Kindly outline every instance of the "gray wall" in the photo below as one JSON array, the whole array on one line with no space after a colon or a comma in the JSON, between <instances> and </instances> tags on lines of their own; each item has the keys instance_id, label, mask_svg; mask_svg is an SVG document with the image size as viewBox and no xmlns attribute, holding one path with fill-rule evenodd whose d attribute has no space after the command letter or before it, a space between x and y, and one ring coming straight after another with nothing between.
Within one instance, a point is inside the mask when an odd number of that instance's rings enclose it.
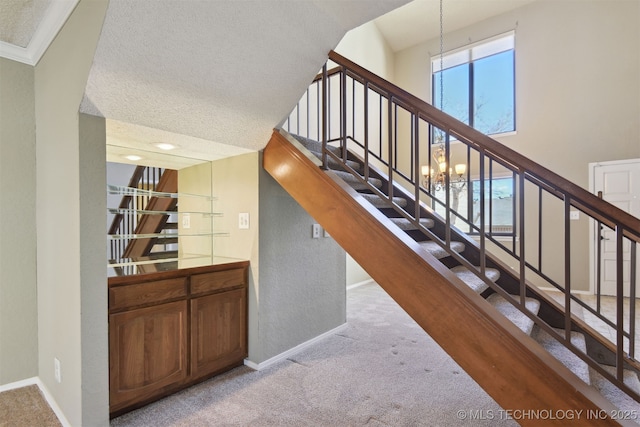
<instances>
[{"instance_id":1,"label":"gray wall","mask_svg":"<svg viewBox=\"0 0 640 427\"><path fill-rule=\"evenodd\" d=\"M345 252L330 238L312 239L311 235L313 220L291 196L266 172L261 167L259 177L259 247L260 259L257 313L259 317L259 336L253 339L255 352L249 357L253 362L260 363L343 324L346 320L346 294L345 285L346 277Z\"/></svg>"},{"instance_id":2,"label":"gray wall","mask_svg":"<svg viewBox=\"0 0 640 427\"><path fill-rule=\"evenodd\" d=\"M0 58L0 385L36 376L38 372L37 307L36 276L36 229L35 205L36 201L35 116L34 73L33 67L2 58Z\"/></svg>"},{"instance_id":3,"label":"gray wall","mask_svg":"<svg viewBox=\"0 0 640 427\"><path fill-rule=\"evenodd\" d=\"M79 137L80 193L80 277L81 316L80 320L81 334L82 417L84 425L95 425L106 422L109 410L108 391L109 386L108 375L108 333L107 266L106 236L103 225L99 219L106 217L106 199L104 193L96 190L106 188L106 138L105 119L80 113L79 122Z\"/></svg>"},{"instance_id":4,"label":"gray wall","mask_svg":"<svg viewBox=\"0 0 640 427\"><path fill-rule=\"evenodd\" d=\"M50 392L69 422L75 426L108 425L108 399L106 351L107 303L106 259L104 227L105 217L105 147L98 134L103 125L84 116L82 129L78 113L108 3L104 0L81 1L35 68L36 122L36 196L38 300L38 329L39 377ZM62 381L58 383L54 377L54 357L61 362Z\"/></svg>"}]
</instances>

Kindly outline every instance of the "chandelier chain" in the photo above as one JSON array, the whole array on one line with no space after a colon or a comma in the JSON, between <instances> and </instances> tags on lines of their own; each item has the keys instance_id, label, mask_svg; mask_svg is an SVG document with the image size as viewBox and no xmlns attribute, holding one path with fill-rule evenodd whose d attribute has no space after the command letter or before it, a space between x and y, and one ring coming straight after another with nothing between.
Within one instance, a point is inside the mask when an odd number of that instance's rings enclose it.
<instances>
[{"instance_id":1,"label":"chandelier chain","mask_svg":"<svg viewBox=\"0 0 640 427\"><path fill-rule=\"evenodd\" d=\"M444 49L443 42L443 0L440 0L440 48L440 71L439 75L440 97L440 109L444 112L443 97L444 88L443 81L443 53Z\"/></svg>"}]
</instances>

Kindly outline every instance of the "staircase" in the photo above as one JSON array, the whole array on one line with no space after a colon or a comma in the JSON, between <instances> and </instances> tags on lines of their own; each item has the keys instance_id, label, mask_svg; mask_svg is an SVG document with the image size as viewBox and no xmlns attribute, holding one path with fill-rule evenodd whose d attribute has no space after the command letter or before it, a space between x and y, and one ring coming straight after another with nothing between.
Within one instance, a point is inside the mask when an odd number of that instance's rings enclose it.
<instances>
[{"instance_id":1,"label":"staircase","mask_svg":"<svg viewBox=\"0 0 640 427\"><path fill-rule=\"evenodd\" d=\"M521 156L332 52L329 59L340 65L313 82L317 86L306 93L318 93L317 124L308 97L305 108L296 108L287 125L299 135L276 130L264 154L264 167L401 306L506 410L586 410L598 415L587 420L594 425L624 425L630 421L618 419L615 406L600 393L612 385L625 398L616 400L619 407L639 404L640 392L633 382L640 366L634 357L635 320L623 322L624 299L618 298L619 316L613 321L602 314L599 307L585 306L571 291L571 255L569 209L578 209L601 227L616 229L619 242L635 247L640 238L640 222ZM453 164L450 140L453 134L466 151L468 183L473 169L479 176L480 186L490 186L496 169L508 170L517 192L514 201L514 220L510 245L501 240L484 208L484 191L480 191L479 223L469 212L459 212L452 205L451 177L446 177L444 195L435 193L430 177L420 177L420 164L426 160L431 165L433 140L436 134L444 135L443 149L447 164ZM542 235L542 200L552 197L559 201L563 213L565 272L562 281L554 280L539 260L527 256L527 239L531 239L529 214L524 208L533 187L540 203L536 226ZM584 308L617 328L617 342L608 340L571 312L575 307ZM560 304L527 278L536 276L562 292ZM516 270L486 249L490 245L502 250L518 262ZM340 88L339 100L331 100L330 80ZM595 373L605 379L607 386L590 386ZM372 138L372 122L379 123L377 135ZM546 424L561 424L567 420L547 420ZM355 115L356 104L368 107ZM635 319L634 304L630 304L631 319ZM331 125L331 118L338 116L338 126ZM619 275L620 287L624 286L623 271ZM522 420L523 425L540 421ZM404 147L401 142L403 133L407 138ZM537 241L542 252L542 238Z\"/></svg>"},{"instance_id":2,"label":"staircase","mask_svg":"<svg viewBox=\"0 0 640 427\"><path fill-rule=\"evenodd\" d=\"M177 223L170 221L171 216L177 212L178 199L170 195L177 193L177 180L178 174L176 170L139 166L135 170L128 186L123 189L115 187L109 190L116 193L124 192L119 208L110 210L115 215L108 234L111 239L109 263L117 275L128 275L177 269L178 252L174 247L177 242Z\"/></svg>"}]
</instances>

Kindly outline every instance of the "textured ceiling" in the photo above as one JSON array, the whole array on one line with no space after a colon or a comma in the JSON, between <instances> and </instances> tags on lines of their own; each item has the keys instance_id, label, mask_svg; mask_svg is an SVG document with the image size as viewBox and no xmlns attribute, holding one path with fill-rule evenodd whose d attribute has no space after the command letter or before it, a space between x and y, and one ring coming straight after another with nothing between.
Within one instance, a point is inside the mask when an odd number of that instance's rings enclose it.
<instances>
[{"instance_id":1,"label":"textured ceiling","mask_svg":"<svg viewBox=\"0 0 640 427\"><path fill-rule=\"evenodd\" d=\"M326 59L328 51L334 48L347 31L403 4L407 0L368 0L304 1L286 0L230 1L111 0L81 106L81 111L110 119L252 150L262 149L268 141L271 131L288 114Z\"/></svg>"},{"instance_id":2,"label":"textured ceiling","mask_svg":"<svg viewBox=\"0 0 640 427\"><path fill-rule=\"evenodd\" d=\"M373 19L393 50L398 51L439 35L439 0L369 0L110 0L105 21L81 108L83 112L107 118L107 141L110 160L117 161L122 155L137 150L150 161L164 163L169 157L180 158L176 167L200 160L209 160L263 148L272 129L287 114L325 60L327 52L334 47L348 30ZM0 56L35 65L79 0L0 0ZM447 33L535 0L444 0L444 26ZM178 147L168 155L155 148L154 142L171 142Z\"/></svg>"},{"instance_id":3,"label":"textured ceiling","mask_svg":"<svg viewBox=\"0 0 640 427\"><path fill-rule=\"evenodd\" d=\"M79 0L0 0L0 56L6 58L34 66L36 65L46 50L76 6Z\"/></svg>"},{"instance_id":4,"label":"textured ceiling","mask_svg":"<svg viewBox=\"0 0 640 427\"><path fill-rule=\"evenodd\" d=\"M12 44L21 47L26 48L31 40L36 30L43 19L48 8L52 1L50 0L0 0L0 41Z\"/></svg>"}]
</instances>

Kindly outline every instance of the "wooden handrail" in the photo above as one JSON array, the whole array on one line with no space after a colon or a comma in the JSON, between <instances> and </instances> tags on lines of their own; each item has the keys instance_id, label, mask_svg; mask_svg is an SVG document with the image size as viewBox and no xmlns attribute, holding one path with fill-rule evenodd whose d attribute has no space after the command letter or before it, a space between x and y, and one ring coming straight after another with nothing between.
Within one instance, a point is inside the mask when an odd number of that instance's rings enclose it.
<instances>
[{"instance_id":1,"label":"wooden handrail","mask_svg":"<svg viewBox=\"0 0 640 427\"><path fill-rule=\"evenodd\" d=\"M334 239L364 267L369 273L438 344L506 410L547 410L553 412L575 410L592 411L604 417L589 421L594 425L633 425L625 421L615 420L610 416L616 408L593 388L587 385L534 341L508 320L403 232L393 230L389 219L366 202L358 194L330 172L325 172L304 154L300 152L286 135L276 131L264 151L263 166L284 189L330 233ZM545 425L565 425L567 420L545 419ZM540 425L540 419L521 419L521 425Z\"/></svg>"},{"instance_id":2,"label":"wooden handrail","mask_svg":"<svg viewBox=\"0 0 640 427\"><path fill-rule=\"evenodd\" d=\"M623 366L627 364L637 367L634 338L635 324L633 320L625 321L622 315L624 271L621 253L625 238L632 242L632 253L640 240L640 220L474 129L332 51L328 59L339 66L319 75L312 84L318 93L316 111L322 111L322 120L309 115L309 91L307 91L307 138L311 129L323 129L323 141L337 143L343 150L340 157L323 148L323 169L329 160L342 164L342 168L364 182L372 173L383 182L389 193L370 188L373 192L390 201L396 193L408 190L406 199L414 205L410 208L393 207L397 213L416 224L430 210L445 209L443 235L433 235L426 229L423 233L447 246L451 238L452 218L458 218L479 235L477 261L480 280L487 264L495 261L486 249L486 242L491 242L518 262L519 272L511 279L512 293L524 296L535 288L527 277L532 274L565 294L565 307L575 301L617 331L615 343L601 343L604 350L615 355L616 376L601 368L593 357L573 347L568 348L635 400L640 401L640 395L623 384ZM493 231L486 232L486 215L473 219L471 207L465 212L453 211L448 192L442 201L430 180L426 183L419 178L421 156L429 158L430 168L434 135L446 135L444 143L448 163L451 155L450 138L458 140L467 152L467 171L472 170L472 152L476 157L479 186L486 189L487 180L491 192L492 165L497 164L511 172L513 189L511 247L505 246L495 240ZM614 321L601 314L599 291L597 305L593 309L572 294L571 261L572 257L571 242L570 210L576 208L595 222L616 232L616 285L618 312ZM542 207L543 193L561 201L549 206L563 205L564 274L562 278L550 277L548 268L543 270L540 248L536 264L525 257L526 247L525 237L530 234L525 217L537 219L537 249L542 247ZM410 129L406 128L408 121L402 123L411 136L398 135L398 108L411 116ZM578 326L570 312L560 310L563 329L568 332L573 325ZM525 196L539 198L539 209L529 216L525 207ZM378 115L380 133L372 138L367 131L374 115ZM356 85L364 90L357 94L363 98L364 111L356 117ZM349 157L364 164L364 173L352 169L346 162ZM331 126L331 115L326 113L333 108L339 110L339 128ZM389 170L376 171L367 158L372 156ZM449 252L454 259L475 271L465 257ZM337 101L329 88L331 84L330 76L340 88ZM515 301L509 301L543 327L545 321L531 316ZM380 98L379 106L370 108L368 93ZM300 102L295 110L298 120L294 125L296 133L300 134ZM421 206L423 195L432 205L423 213ZM485 212L484 199L480 197L478 212ZM629 339L630 353L624 353L625 339ZM630 267L630 277L635 278L635 264ZM636 288L632 279L630 295L632 299ZM429 127L427 134L418 130L424 124ZM383 132L384 119L388 121L386 136ZM287 120L285 129L292 130L291 120ZM471 174L467 172L464 182L471 182ZM524 189L530 183L537 193ZM398 153L398 145L403 143L404 153ZM403 164L398 167L398 158L403 155ZM631 305L630 319L635 319L634 312ZM351 92L347 88L347 80L352 83ZM489 224L493 215L489 206ZM625 329L625 323L629 323L629 333ZM387 148L382 148L387 137ZM474 225L478 219L481 226ZM365 153L360 159L360 150Z\"/></svg>"},{"instance_id":3,"label":"wooden handrail","mask_svg":"<svg viewBox=\"0 0 640 427\"><path fill-rule=\"evenodd\" d=\"M596 219L608 224L617 224L623 228L625 236L640 243L640 220L628 213L611 204L606 202L579 186L486 135L446 114L426 102L331 50L329 54L329 59L343 67L354 72L383 91L387 93L388 97L409 107L409 111L427 119L438 127L464 141L478 150L510 164L521 173L533 176L537 179L567 195L590 213Z\"/></svg>"}]
</instances>

